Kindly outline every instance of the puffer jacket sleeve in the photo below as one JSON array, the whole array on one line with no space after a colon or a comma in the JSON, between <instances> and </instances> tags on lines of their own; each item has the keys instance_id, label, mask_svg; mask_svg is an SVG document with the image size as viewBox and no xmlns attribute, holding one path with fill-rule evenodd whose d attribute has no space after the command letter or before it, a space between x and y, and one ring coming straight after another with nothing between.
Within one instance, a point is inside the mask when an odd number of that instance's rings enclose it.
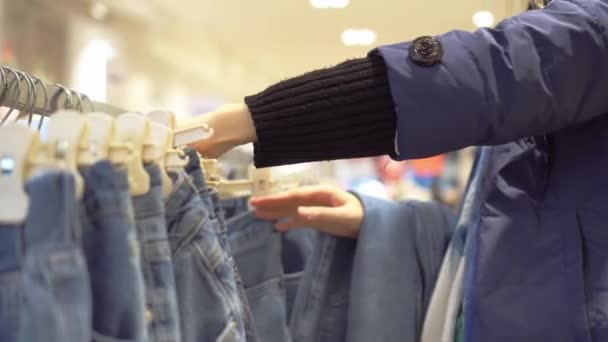
<instances>
[{"instance_id":1,"label":"puffer jacket sleeve","mask_svg":"<svg viewBox=\"0 0 608 342\"><path fill-rule=\"evenodd\" d=\"M481 29L475 32L452 31L436 37L443 49L443 57L439 63L429 67L416 64L409 57L410 42L384 46L372 51L372 55L381 55L385 60L391 92L397 114L397 160L429 156L467 146L501 144L523 137L553 132L563 128L588 122L608 111L608 0L554 0L545 9L526 12L502 22L493 29Z\"/></svg>"}]
</instances>

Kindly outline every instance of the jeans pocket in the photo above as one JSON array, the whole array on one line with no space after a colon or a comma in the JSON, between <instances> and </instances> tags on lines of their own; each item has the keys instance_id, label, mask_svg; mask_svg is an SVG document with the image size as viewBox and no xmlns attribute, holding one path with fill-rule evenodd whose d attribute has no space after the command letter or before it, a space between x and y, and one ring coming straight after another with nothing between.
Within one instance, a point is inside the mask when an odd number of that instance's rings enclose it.
<instances>
[{"instance_id":1,"label":"jeans pocket","mask_svg":"<svg viewBox=\"0 0 608 342\"><path fill-rule=\"evenodd\" d=\"M301 282L304 272L289 273L285 275L284 280L285 293L286 307L286 312L289 323L291 320L291 314L293 309L293 305L298 292L299 286Z\"/></svg>"},{"instance_id":2,"label":"jeans pocket","mask_svg":"<svg viewBox=\"0 0 608 342\"><path fill-rule=\"evenodd\" d=\"M260 284L258 284L246 289L247 296L251 309L256 330L258 333L260 341L267 341L271 342L275 341L286 342L291 341L291 336L288 329L286 309L285 289L280 278L272 278Z\"/></svg>"}]
</instances>

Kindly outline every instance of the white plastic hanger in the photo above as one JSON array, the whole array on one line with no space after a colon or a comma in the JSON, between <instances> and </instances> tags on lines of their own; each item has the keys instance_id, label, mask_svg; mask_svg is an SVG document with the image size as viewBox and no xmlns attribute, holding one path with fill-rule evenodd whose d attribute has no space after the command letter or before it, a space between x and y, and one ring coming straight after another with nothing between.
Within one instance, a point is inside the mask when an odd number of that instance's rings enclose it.
<instances>
[{"instance_id":1,"label":"white plastic hanger","mask_svg":"<svg viewBox=\"0 0 608 342\"><path fill-rule=\"evenodd\" d=\"M130 192L133 196L140 196L146 194L150 189L150 178L144 167L142 156L144 145L150 132L150 122L145 116L133 113L127 113L119 116L116 120L116 125L117 141L130 144L131 150L131 159L128 165L128 169Z\"/></svg>"},{"instance_id":2,"label":"white plastic hanger","mask_svg":"<svg viewBox=\"0 0 608 342\"><path fill-rule=\"evenodd\" d=\"M80 153L78 160L79 165L91 165L101 160L108 159L109 157L109 148L112 137L113 138L115 129L113 117L102 113L90 113L84 116L88 126L93 128L89 132L88 148Z\"/></svg>"},{"instance_id":3,"label":"white plastic hanger","mask_svg":"<svg viewBox=\"0 0 608 342\"><path fill-rule=\"evenodd\" d=\"M62 110L55 113L49 121L46 137L44 140L48 158L54 161L53 166L67 170L73 174L75 181L76 195L78 199L82 198L84 191L84 181L78 170L78 161L79 155L83 150L87 148L89 129L85 116L73 111Z\"/></svg>"},{"instance_id":4,"label":"white plastic hanger","mask_svg":"<svg viewBox=\"0 0 608 342\"><path fill-rule=\"evenodd\" d=\"M172 133L169 128L159 123L153 122L150 125L150 133L147 141L144 147L143 154L143 160L146 162L152 162L158 164L160 169L162 181L162 189L164 198L168 197L171 192L173 185L172 179L167 175L165 164L165 153L171 149Z\"/></svg>"},{"instance_id":5,"label":"white plastic hanger","mask_svg":"<svg viewBox=\"0 0 608 342\"><path fill-rule=\"evenodd\" d=\"M262 196L274 193L277 189L279 182L273 179L272 174L272 168L267 168L257 169L252 165L249 169L249 175L247 180L240 180L232 181L222 180L219 185L220 193L220 197L224 199L236 198L250 196Z\"/></svg>"},{"instance_id":6,"label":"white plastic hanger","mask_svg":"<svg viewBox=\"0 0 608 342\"><path fill-rule=\"evenodd\" d=\"M188 157L179 149L174 148L174 144L175 134L173 130L175 126L175 115L168 111L153 111L146 115L152 122L160 124L166 127L170 130L171 135L169 143L169 148L165 152L164 167L169 170L176 170L183 169L188 163Z\"/></svg>"},{"instance_id":7,"label":"white plastic hanger","mask_svg":"<svg viewBox=\"0 0 608 342\"><path fill-rule=\"evenodd\" d=\"M205 124L192 125L185 127L176 128L176 119L175 114L169 111L155 111L146 115L154 122L157 122L165 125L173 131L173 139L172 146L176 147L188 145L199 141L207 139L213 135L214 131Z\"/></svg>"},{"instance_id":8,"label":"white plastic hanger","mask_svg":"<svg viewBox=\"0 0 608 342\"><path fill-rule=\"evenodd\" d=\"M116 165L127 165L131 158L131 151L128 144L116 142L116 126L115 119L106 113L86 113L85 118L89 127L89 135L88 148L80 153L78 161L80 165L91 165L99 161L106 159Z\"/></svg>"},{"instance_id":9,"label":"white plastic hanger","mask_svg":"<svg viewBox=\"0 0 608 342\"><path fill-rule=\"evenodd\" d=\"M34 165L34 161L39 149L40 143L39 137L36 131L24 126L18 125L0 126L0 223L5 224L16 224L24 222L27 215L29 204L29 199L24 189L25 183L31 169Z\"/></svg>"}]
</instances>

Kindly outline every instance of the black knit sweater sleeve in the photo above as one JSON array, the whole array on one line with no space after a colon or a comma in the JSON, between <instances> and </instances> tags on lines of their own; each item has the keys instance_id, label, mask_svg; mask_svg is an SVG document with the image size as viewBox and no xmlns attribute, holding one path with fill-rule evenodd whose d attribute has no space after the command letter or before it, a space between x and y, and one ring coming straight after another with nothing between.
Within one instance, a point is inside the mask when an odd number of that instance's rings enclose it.
<instances>
[{"instance_id":1,"label":"black knit sweater sleeve","mask_svg":"<svg viewBox=\"0 0 608 342\"><path fill-rule=\"evenodd\" d=\"M386 66L381 56L371 55L365 58L350 60L329 68L318 70L278 83L255 95L246 97L245 101L251 111L257 134L258 141L254 145L254 159L256 167L264 167L305 162L374 156L393 153L396 124L396 115L387 77Z\"/></svg>"}]
</instances>

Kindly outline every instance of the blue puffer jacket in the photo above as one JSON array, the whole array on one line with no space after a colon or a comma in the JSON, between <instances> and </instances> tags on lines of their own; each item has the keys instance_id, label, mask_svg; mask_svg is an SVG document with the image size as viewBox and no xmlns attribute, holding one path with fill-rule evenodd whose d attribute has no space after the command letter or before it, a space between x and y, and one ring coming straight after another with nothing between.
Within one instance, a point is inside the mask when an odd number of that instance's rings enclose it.
<instances>
[{"instance_id":1,"label":"blue puffer jacket","mask_svg":"<svg viewBox=\"0 0 608 342\"><path fill-rule=\"evenodd\" d=\"M382 47L375 51L383 56L387 64L392 95L398 114L397 157L403 159L427 156L472 145L491 145L488 165L483 174L477 224L469 237L465 281L465 340L473 342L572 342L608 341L608 117L603 113L608 113L608 0L554 0L543 10L527 12L502 22L494 29L483 29L473 33L455 31L436 37L444 49L440 63L430 67L419 66L408 58L410 42Z\"/></svg>"}]
</instances>

